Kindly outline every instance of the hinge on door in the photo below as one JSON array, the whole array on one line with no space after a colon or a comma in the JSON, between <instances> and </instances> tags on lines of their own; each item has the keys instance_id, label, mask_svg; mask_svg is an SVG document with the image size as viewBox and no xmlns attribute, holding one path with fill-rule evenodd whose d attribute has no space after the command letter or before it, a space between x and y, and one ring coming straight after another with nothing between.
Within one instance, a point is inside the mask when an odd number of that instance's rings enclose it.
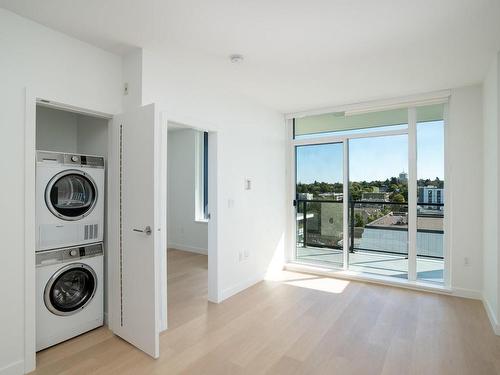
<instances>
[{"instance_id":1,"label":"hinge on door","mask_svg":"<svg viewBox=\"0 0 500 375\"><path fill-rule=\"evenodd\" d=\"M296 207L297 205L297 200L294 199L293 202L293 206Z\"/></svg>"}]
</instances>

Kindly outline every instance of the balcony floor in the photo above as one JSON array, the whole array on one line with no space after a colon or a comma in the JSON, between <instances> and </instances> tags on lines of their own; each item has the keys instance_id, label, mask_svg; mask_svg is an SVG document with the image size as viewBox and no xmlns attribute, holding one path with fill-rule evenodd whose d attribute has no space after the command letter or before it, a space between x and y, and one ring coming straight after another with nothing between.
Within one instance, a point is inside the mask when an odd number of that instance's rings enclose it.
<instances>
[{"instance_id":1,"label":"balcony floor","mask_svg":"<svg viewBox=\"0 0 500 375\"><path fill-rule=\"evenodd\" d=\"M393 277L407 278L408 260L403 256L385 253L356 250L354 253L349 253L349 270ZM297 262L316 263L334 268L342 268L343 257L342 250L323 248L306 247L308 248L297 247ZM426 258L417 258L417 279L425 281L439 283L443 284L443 274L444 264L443 260Z\"/></svg>"}]
</instances>

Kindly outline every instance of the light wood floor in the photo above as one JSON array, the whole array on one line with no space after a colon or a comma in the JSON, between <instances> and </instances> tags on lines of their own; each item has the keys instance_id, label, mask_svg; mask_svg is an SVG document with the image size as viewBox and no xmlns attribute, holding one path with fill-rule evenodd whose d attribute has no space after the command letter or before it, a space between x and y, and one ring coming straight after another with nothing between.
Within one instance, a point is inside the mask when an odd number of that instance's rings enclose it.
<instances>
[{"instance_id":1,"label":"light wood floor","mask_svg":"<svg viewBox=\"0 0 500 375\"><path fill-rule=\"evenodd\" d=\"M479 301L463 299L376 285L284 272L273 281L262 282L218 305L207 303L207 260L205 256L170 250L168 256L169 330L160 336L161 357L154 360L113 335L105 328L101 328L41 352L37 356L38 367L36 374L220 374L416 374L500 374L500 338L493 334L483 307Z\"/></svg>"}]
</instances>

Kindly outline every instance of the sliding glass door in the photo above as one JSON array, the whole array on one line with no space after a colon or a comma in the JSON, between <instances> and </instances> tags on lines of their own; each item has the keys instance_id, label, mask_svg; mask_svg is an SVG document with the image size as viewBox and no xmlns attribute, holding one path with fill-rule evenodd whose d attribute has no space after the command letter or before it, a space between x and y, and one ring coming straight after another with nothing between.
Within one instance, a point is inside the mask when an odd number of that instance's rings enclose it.
<instances>
[{"instance_id":1,"label":"sliding glass door","mask_svg":"<svg viewBox=\"0 0 500 375\"><path fill-rule=\"evenodd\" d=\"M444 284L446 280L445 208L444 135L445 131L444 104L347 115L343 113L317 115L293 120L294 136L293 140L295 176L294 212L295 232L294 261L386 277Z\"/></svg>"},{"instance_id":2,"label":"sliding glass door","mask_svg":"<svg viewBox=\"0 0 500 375\"><path fill-rule=\"evenodd\" d=\"M401 278L408 278L408 134L360 138L349 140L349 227L350 231L349 262L349 269L351 270Z\"/></svg>"},{"instance_id":3,"label":"sliding glass door","mask_svg":"<svg viewBox=\"0 0 500 375\"><path fill-rule=\"evenodd\" d=\"M342 268L344 264L343 257L344 220L343 207L343 143L329 143L299 146L295 147L296 171L296 197L295 201L296 241L296 260L308 263L318 263L338 268Z\"/></svg>"}]
</instances>

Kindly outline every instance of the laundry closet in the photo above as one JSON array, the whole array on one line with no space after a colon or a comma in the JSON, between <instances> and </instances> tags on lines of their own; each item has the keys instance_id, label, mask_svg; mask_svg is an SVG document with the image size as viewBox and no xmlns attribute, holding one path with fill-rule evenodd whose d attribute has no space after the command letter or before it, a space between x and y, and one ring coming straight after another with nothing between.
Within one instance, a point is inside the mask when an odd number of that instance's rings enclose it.
<instances>
[{"instance_id":1,"label":"laundry closet","mask_svg":"<svg viewBox=\"0 0 500 375\"><path fill-rule=\"evenodd\" d=\"M106 212L108 137L108 119L49 106L41 102L36 105L36 255L36 352L103 325L106 308L105 293L107 282L105 273L106 267Z\"/></svg>"},{"instance_id":2,"label":"laundry closet","mask_svg":"<svg viewBox=\"0 0 500 375\"><path fill-rule=\"evenodd\" d=\"M166 116L158 111L154 103L128 109L121 113L109 114L34 95L28 90L26 112L26 167L25 218L27 222L25 287L27 296L26 323L30 328L26 335L26 361L36 366L35 352L45 349L106 324L110 331L154 358L159 357L159 333L167 327L166 290L166 251Z\"/></svg>"}]
</instances>

